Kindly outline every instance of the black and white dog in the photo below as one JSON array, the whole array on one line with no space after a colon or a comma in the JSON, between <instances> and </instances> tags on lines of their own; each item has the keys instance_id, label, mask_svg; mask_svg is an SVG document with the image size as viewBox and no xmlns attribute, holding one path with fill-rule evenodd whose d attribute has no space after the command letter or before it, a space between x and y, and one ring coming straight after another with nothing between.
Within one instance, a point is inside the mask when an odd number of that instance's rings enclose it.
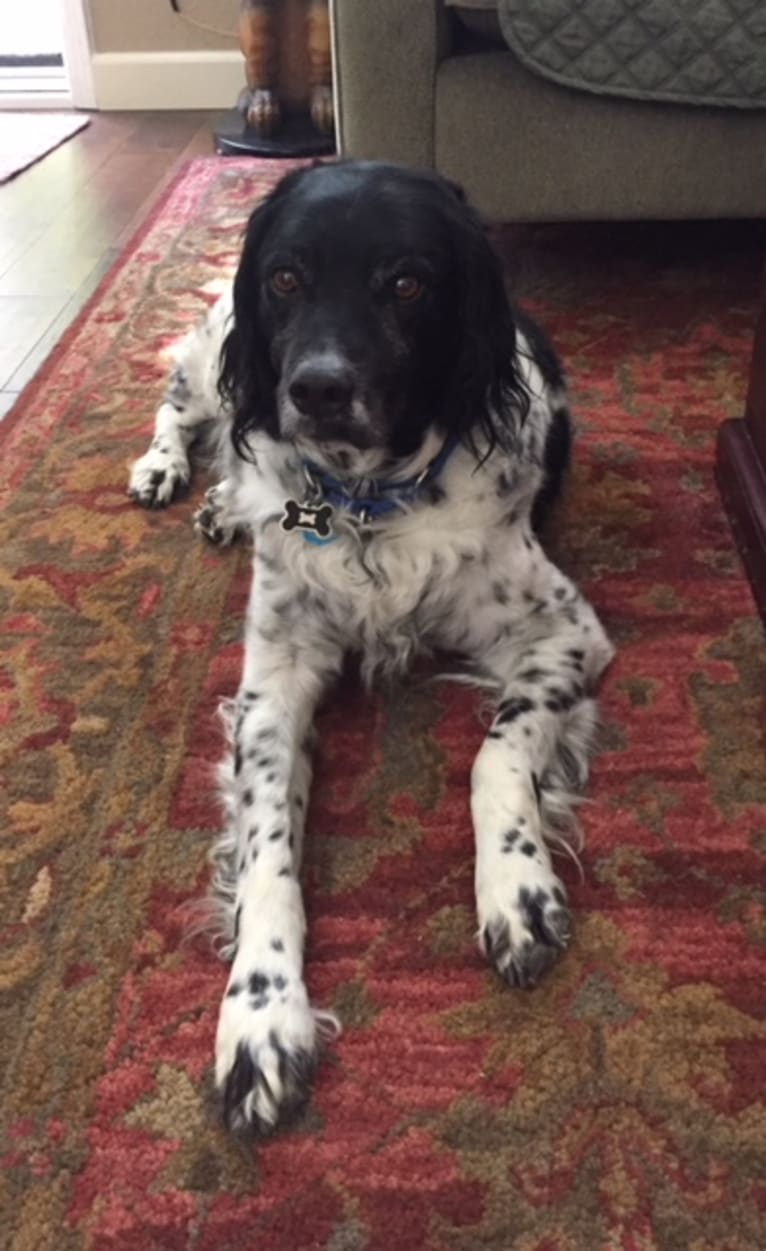
<instances>
[{"instance_id":1,"label":"black and white dog","mask_svg":"<svg viewBox=\"0 0 766 1251\"><path fill-rule=\"evenodd\" d=\"M233 751L223 773L227 826L217 850L217 881L232 967L217 1026L216 1075L229 1125L270 1129L305 1091L319 1035L332 1018L311 1008L303 981L304 911L298 877L311 770L309 750L313 712L349 650L360 653L363 677L403 670L416 654L433 649L460 654L475 682L494 691L498 709L472 770L471 805L476 844L475 884L480 946L503 979L515 986L532 987L567 944L572 930L565 891L552 866L550 848L573 818L574 796L585 780L597 713L592 694L613 650L590 604L546 557L535 534L568 456L569 422L561 369L537 327L508 304L498 261L477 218L457 188L435 176L382 164L346 162L292 172L252 214L233 289L181 346L149 451L132 467L130 492L145 507L164 506L189 476L189 449L205 422L217 423L223 479L210 490L195 524L215 541L227 541L241 528L255 538L254 575L245 630L244 673L231 716Z\"/></svg>"}]
</instances>

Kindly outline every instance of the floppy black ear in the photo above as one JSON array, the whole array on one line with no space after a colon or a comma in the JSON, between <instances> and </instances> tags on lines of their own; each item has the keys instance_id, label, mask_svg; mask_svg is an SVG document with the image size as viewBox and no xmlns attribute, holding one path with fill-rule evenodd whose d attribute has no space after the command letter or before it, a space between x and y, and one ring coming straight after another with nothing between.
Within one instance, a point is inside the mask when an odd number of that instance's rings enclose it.
<instances>
[{"instance_id":1,"label":"floppy black ear","mask_svg":"<svg viewBox=\"0 0 766 1251\"><path fill-rule=\"evenodd\" d=\"M461 204L467 204L468 202L466 193L462 185L455 180L443 177L442 180L450 191Z\"/></svg>"},{"instance_id":2,"label":"floppy black ear","mask_svg":"<svg viewBox=\"0 0 766 1251\"><path fill-rule=\"evenodd\" d=\"M456 341L453 368L447 396L447 423L449 428L465 437L477 453L485 456L498 443L509 448L513 446L519 423L523 422L529 407L529 396L515 366L516 331L512 309L505 289L501 263L490 243L481 220L473 210L466 206L461 209L454 240L458 272Z\"/></svg>"},{"instance_id":3,"label":"floppy black ear","mask_svg":"<svg viewBox=\"0 0 766 1251\"><path fill-rule=\"evenodd\" d=\"M233 286L234 308L232 326L224 342L221 354L218 388L221 399L233 409L232 441L239 455L249 459L248 434L256 430L264 430L274 437L278 434L276 404L277 378L269 356L268 343L261 324L261 281L259 257L264 241L275 219L292 177L288 176L251 214L246 228L244 244Z\"/></svg>"}]
</instances>

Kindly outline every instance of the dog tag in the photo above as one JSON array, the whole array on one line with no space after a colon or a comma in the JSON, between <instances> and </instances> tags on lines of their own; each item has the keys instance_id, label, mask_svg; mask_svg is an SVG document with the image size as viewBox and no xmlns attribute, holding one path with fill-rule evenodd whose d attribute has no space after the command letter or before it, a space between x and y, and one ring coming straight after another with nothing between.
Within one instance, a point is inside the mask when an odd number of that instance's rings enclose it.
<instances>
[{"instance_id":1,"label":"dog tag","mask_svg":"<svg viewBox=\"0 0 766 1251\"><path fill-rule=\"evenodd\" d=\"M333 509L329 504L314 505L307 503L300 503L289 498L284 505L285 511L280 522L282 529L286 532L297 530L303 532L303 537L309 542L320 543L333 541L332 525Z\"/></svg>"}]
</instances>

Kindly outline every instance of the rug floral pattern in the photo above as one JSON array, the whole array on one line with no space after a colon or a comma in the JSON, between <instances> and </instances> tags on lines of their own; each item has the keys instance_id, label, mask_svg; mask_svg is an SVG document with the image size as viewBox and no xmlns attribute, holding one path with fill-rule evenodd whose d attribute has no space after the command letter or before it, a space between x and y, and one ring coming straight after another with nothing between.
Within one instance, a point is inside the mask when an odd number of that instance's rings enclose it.
<instances>
[{"instance_id":1,"label":"rug floral pattern","mask_svg":"<svg viewBox=\"0 0 766 1251\"><path fill-rule=\"evenodd\" d=\"M278 175L275 165L210 159L191 164L0 430L3 778L0 1042L4 1066L0 1196L12 1251L636 1251L752 1251L766 1244L766 910L766 650L711 477L715 425L741 408L763 238L745 230L541 228L502 232L498 239L526 304L548 325L569 366L580 429L576 465L552 539L562 564L585 585L620 647L603 692L604 742L584 810L584 878L563 866L578 921L573 949L535 993L510 993L484 966L475 948L467 779L483 730L475 694L419 678L369 700L350 679L323 712L306 881L311 933L307 972L314 999L339 1011L346 1031L324 1060L311 1106L293 1131L256 1146L226 1138L210 1098L209 1065L223 970L202 938L189 938L189 904L204 892L207 848L218 821L211 771L222 747L215 704L237 686L248 552L208 550L191 534L190 517L204 480L166 515L138 511L125 498L126 466L143 447L164 372L158 353L197 318L234 264L243 218Z\"/></svg>"}]
</instances>

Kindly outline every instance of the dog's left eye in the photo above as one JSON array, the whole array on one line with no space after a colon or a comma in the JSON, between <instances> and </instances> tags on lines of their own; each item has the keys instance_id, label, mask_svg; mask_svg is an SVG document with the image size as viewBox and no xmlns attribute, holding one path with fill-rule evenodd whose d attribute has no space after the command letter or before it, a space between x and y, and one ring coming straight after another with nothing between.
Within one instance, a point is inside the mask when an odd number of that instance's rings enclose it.
<instances>
[{"instance_id":1,"label":"dog's left eye","mask_svg":"<svg viewBox=\"0 0 766 1251\"><path fill-rule=\"evenodd\" d=\"M424 285L420 280L413 276L409 275L402 275L395 280L394 289L397 299L403 302L411 302L419 298L424 289Z\"/></svg>"},{"instance_id":2,"label":"dog's left eye","mask_svg":"<svg viewBox=\"0 0 766 1251\"><path fill-rule=\"evenodd\" d=\"M270 281L273 289L280 295L289 295L294 293L298 289L299 281L297 274L292 270L285 268L275 270L271 277Z\"/></svg>"}]
</instances>

